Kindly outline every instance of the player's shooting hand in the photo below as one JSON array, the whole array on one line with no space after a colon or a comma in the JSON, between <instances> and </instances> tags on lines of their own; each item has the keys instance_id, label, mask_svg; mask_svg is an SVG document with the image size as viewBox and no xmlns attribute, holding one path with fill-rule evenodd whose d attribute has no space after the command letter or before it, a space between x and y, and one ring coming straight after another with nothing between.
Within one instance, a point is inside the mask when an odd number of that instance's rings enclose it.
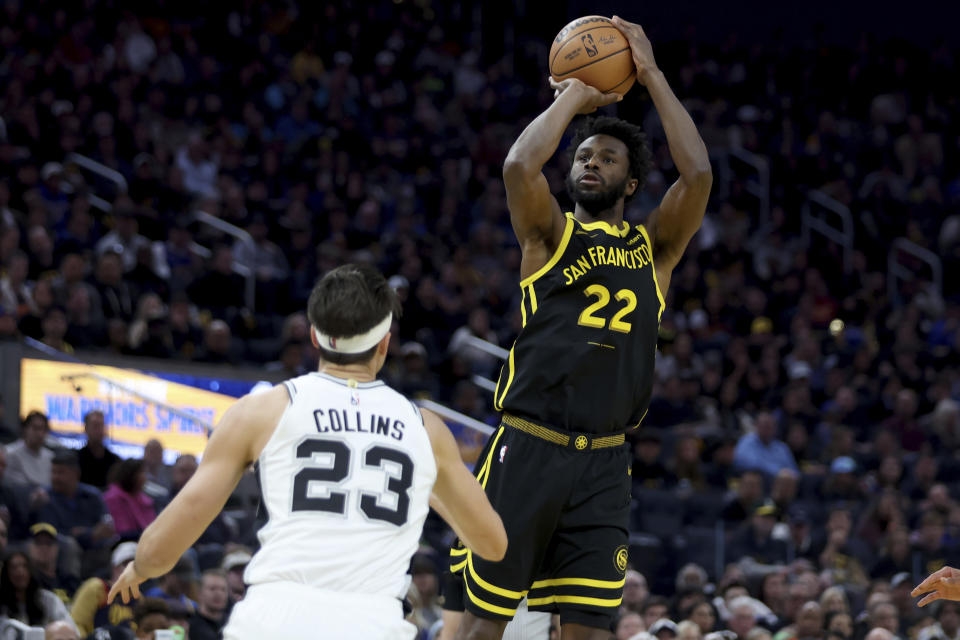
<instances>
[{"instance_id":1,"label":"player's shooting hand","mask_svg":"<svg viewBox=\"0 0 960 640\"><path fill-rule=\"evenodd\" d=\"M578 96L578 114L588 114L594 112L597 108L611 104L622 100L622 95L615 93L603 93L575 78L570 78L557 82L552 77L548 77L551 88L555 90L554 97L556 99L565 92L571 92Z\"/></svg>"},{"instance_id":2,"label":"player's shooting hand","mask_svg":"<svg viewBox=\"0 0 960 640\"><path fill-rule=\"evenodd\" d=\"M124 604L128 604L131 599L141 597L139 587L146 579L139 576L134 568L134 562L130 561L127 565L123 572L111 587L107 597L107 604L111 604L119 593L121 599Z\"/></svg>"},{"instance_id":3,"label":"player's shooting hand","mask_svg":"<svg viewBox=\"0 0 960 640\"><path fill-rule=\"evenodd\" d=\"M647 75L658 70L654 57L652 46L643 29L640 25L623 20L617 16L612 16L612 22L624 35L628 41L637 70L638 81L645 85Z\"/></svg>"},{"instance_id":4,"label":"player's shooting hand","mask_svg":"<svg viewBox=\"0 0 960 640\"><path fill-rule=\"evenodd\" d=\"M929 576L911 592L911 597L918 597L927 594L917 604L921 607L940 599L960 601L960 570L950 567L944 567Z\"/></svg>"}]
</instances>

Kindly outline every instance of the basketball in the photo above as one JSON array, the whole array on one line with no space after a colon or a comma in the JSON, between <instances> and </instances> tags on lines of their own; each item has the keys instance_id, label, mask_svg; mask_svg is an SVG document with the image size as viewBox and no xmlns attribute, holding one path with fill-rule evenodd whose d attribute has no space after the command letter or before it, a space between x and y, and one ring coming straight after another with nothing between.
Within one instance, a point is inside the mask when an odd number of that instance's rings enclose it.
<instances>
[{"instance_id":1,"label":"basketball","mask_svg":"<svg viewBox=\"0 0 960 640\"><path fill-rule=\"evenodd\" d=\"M628 41L609 18L601 16L585 16L570 22L557 35L552 44L549 56L549 71L554 80L558 82L568 78L576 78L604 93L615 92L622 95L626 93L635 82L636 71Z\"/></svg>"}]
</instances>

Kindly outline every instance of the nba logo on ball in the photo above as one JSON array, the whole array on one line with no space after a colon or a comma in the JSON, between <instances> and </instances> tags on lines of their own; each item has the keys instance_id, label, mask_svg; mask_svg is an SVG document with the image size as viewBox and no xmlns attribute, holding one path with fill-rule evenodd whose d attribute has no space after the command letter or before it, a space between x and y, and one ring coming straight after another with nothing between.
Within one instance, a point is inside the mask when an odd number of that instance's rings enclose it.
<instances>
[{"instance_id":1,"label":"nba logo on ball","mask_svg":"<svg viewBox=\"0 0 960 640\"><path fill-rule=\"evenodd\" d=\"M500 450L499 455L499 463L503 463L505 455L507 451L507 445L503 445Z\"/></svg>"},{"instance_id":2,"label":"nba logo on ball","mask_svg":"<svg viewBox=\"0 0 960 640\"><path fill-rule=\"evenodd\" d=\"M591 34L585 34L582 38L582 42L588 56L589 57L593 57L597 55L598 51Z\"/></svg>"}]
</instances>

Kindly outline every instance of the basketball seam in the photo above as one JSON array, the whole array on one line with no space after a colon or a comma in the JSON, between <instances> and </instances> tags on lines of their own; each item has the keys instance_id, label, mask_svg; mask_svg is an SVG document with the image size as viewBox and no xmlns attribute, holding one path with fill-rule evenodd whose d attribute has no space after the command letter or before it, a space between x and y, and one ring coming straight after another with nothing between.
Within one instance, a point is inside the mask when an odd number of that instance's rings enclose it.
<instances>
[{"instance_id":1,"label":"basketball seam","mask_svg":"<svg viewBox=\"0 0 960 640\"><path fill-rule=\"evenodd\" d=\"M600 58L592 60L586 64L579 67L574 68L567 71L559 77L559 81L564 79L574 72L598 62L623 52L624 51L629 51L630 47L628 46L624 48L606 55Z\"/></svg>"},{"instance_id":2,"label":"basketball seam","mask_svg":"<svg viewBox=\"0 0 960 640\"><path fill-rule=\"evenodd\" d=\"M636 71L631 71L624 79L609 89L602 92L604 93L608 93L612 91L623 84L628 80L635 75Z\"/></svg>"},{"instance_id":3,"label":"basketball seam","mask_svg":"<svg viewBox=\"0 0 960 640\"><path fill-rule=\"evenodd\" d=\"M552 66L556 59L560 54L565 44L577 36L596 29L609 28L615 28L611 22L606 24L600 25L579 31L570 36L561 42L558 46L557 51L554 55L550 63L550 67L552 70Z\"/></svg>"}]
</instances>

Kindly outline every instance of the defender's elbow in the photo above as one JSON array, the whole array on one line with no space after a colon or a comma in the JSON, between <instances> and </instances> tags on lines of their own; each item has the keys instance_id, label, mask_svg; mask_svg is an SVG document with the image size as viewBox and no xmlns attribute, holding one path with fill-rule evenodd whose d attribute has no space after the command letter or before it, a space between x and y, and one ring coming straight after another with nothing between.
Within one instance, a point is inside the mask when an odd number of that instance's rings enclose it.
<instances>
[{"instance_id":1,"label":"defender's elbow","mask_svg":"<svg viewBox=\"0 0 960 640\"><path fill-rule=\"evenodd\" d=\"M486 540L483 549L475 549L476 553L485 560L493 562L500 562L505 556L508 544L506 533L501 521L497 531Z\"/></svg>"}]
</instances>

